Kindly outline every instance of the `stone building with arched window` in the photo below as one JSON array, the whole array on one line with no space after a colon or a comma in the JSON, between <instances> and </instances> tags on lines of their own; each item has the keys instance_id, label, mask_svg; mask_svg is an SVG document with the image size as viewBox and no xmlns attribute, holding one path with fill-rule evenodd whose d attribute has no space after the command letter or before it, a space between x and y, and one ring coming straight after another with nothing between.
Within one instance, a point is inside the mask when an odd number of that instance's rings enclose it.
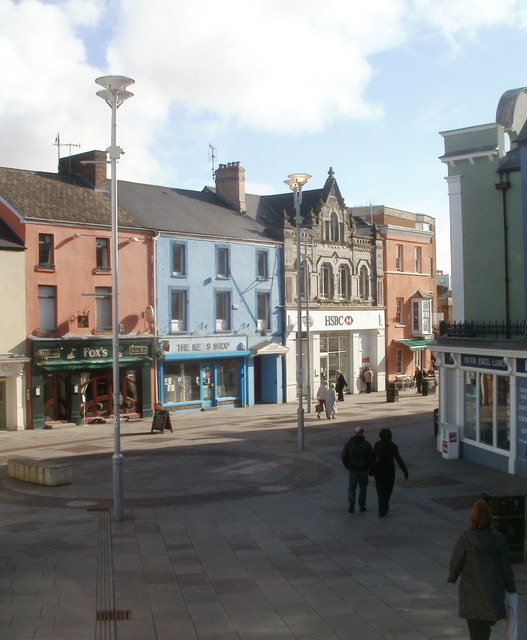
<instances>
[{"instance_id":1,"label":"stone building with arched window","mask_svg":"<svg viewBox=\"0 0 527 640\"><path fill-rule=\"evenodd\" d=\"M323 188L302 190L301 216L303 220L300 230L301 265L297 265L297 234L293 193L261 197L283 221L283 228L279 230L284 243L284 279L285 343L289 350L286 358L287 402L296 398L296 345L298 326L298 295L301 296L303 326L300 328L302 343L303 390L308 402L314 398L321 380L335 381L337 371L341 371L348 382L347 392L356 393L362 390L361 369L370 365L375 375L373 389L385 390L385 366L383 278L383 260L382 241L376 226L359 217L353 219L346 206L331 168ZM301 269L300 290L297 293L297 267Z\"/></svg>"}]
</instances>

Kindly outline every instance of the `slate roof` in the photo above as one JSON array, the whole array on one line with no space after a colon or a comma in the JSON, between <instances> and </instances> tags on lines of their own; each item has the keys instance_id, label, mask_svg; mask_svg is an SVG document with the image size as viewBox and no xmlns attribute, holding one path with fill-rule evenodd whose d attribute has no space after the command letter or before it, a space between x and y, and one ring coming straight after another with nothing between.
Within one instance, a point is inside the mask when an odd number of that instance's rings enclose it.
<instances>
[{"instance_id":1,"label":"slate roof","mask_svg":"<svg viewBox=\"0 0 527 640\"><path fill-rule=\"evenodd\" d=\"M67 176L50 173L0 167L0 197L27 220L69 223L73 225L111 226L111 207L108 193L94 189L79 176ZM119 226L137 228L141 226L120 207Z\"/></svg>"},{"instance_id":2,"label":"slate roof","mask_svg":"<svg viewBox=\"0 0 527 640\"><path fill-rule=\"evenodd\" d=\"M20 238L10 229L2 219L0 219L0 250L25 250L24 244Z\"/></svg>"},{"instance_id":3,"label":"slate roof","mask_svg":"<svg viewBox=\"0 0 527 640\"><path fill-rule=\"evenodd\" d=\"M238 213L217 196L212 189L207 188L202 191L196 191L122 181L118 182L118 198L120 206L144 226L164 232L187 233L192 235L220 237L232 239L236 238L255 241L269 241L270 237L264 225L250 215ZM251 200L253 207L258 208L259 202Z\"/></svg>"}]
</instances>

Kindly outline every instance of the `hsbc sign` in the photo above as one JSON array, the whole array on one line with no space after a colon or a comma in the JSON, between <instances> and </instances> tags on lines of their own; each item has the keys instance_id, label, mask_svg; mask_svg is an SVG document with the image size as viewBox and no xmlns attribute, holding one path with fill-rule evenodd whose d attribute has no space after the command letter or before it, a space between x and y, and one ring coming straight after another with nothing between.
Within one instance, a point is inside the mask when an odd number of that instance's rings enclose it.
<instances>
[{"instance_id":1,"label":"hsbc sign","mask_svg":"<svg viewBox=\"0 0 527 640\"><path fill-rule=\"evenodd\" d=\"M384 310L380 309L354 309L349 307L345 308L316 309L309 309L309 327L312 332L356 332L372 330L380 331L384 331ZM293 313L288 316L288 325L294 325L296 317Z\"/></svg>"},{"instance_id":2,"label":"hsbc sign","mask_svg":"<svg viewBox=\"0 0 527 640\"><path fill-rule=\"evenodd\" d=\"M324 315L324 326L351 326L353 323L353 317L350 315Z\"/></svg>"}]
</instances>

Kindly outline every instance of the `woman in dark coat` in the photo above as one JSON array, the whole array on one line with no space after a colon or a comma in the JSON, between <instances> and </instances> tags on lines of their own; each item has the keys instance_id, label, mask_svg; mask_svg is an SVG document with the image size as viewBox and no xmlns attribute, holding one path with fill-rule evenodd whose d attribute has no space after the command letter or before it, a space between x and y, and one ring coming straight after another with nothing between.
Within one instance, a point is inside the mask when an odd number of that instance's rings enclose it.
<instances>
[{"instance_id":1,"label":"woman in dark coat","mask_svg":"<svg viewBox=\"0 0 527 640\"><path fill-rule=\"evenodd\" d=\"M473 505L470 516L471 528L459 537L452 553L448 582L453 583L461 576L459 588L459 616L467 620L471 640L488 640L495 621L506 618L505 593L516 593L514 575L509 561L507 541L503 533L493 530L492 512L486 500L478 500Z\"/></svg>"},{"instance_id":2,"label":"woman in dark coat","mask_svg":"<svg viewBox=\"0 0 527 640\"><path fill-rule=\"evenodd\" d=\"M344 401L343 391L344 393L344 387L348 387L348 384L344 376L341 371L337 370L336 373L337 375L336 380L335 387L337 394L337 401Z\"/></svg>"},{"instance_id":3,"label":"woman in dark coat","mask_svg":"<svg viewBox=\"0 0 527 640\"><path fill-rule=\"evenodd\" d=\"M389 502L393 490L395 479L395 466L394 462L396 460L404 475L405 479L408 479L408 471L405 464L400 455L397 446L392 441L392 435L391 430L387 428L382 428L379 433L379 441L376 442L373 449L372 464L370 475L374 475L378 501L379 517L384 517L389 510Z\"/></svg>"}]
</instances>

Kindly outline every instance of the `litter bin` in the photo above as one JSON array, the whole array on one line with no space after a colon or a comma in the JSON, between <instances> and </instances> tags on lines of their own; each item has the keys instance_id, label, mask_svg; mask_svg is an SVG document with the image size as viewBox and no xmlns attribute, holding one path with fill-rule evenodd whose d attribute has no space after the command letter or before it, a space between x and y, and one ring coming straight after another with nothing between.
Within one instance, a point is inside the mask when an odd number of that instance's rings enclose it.
<instances>
[{"instance_id":1,"label":"litter bin","mask_svg":"<svg viewBox=\"0 0 527 640\"><path fill-rule=\"evenodd\" d=\"M399 389L398 391L397 384L394 382L387 382L386 387L386 402L394 402L398 401Z\"/></svg>"},{"instance_id":2,"label":"litter bin","mask_svg":"<svg viewBox=\"0 0 527 640\"><path fill-rule=\"evenodd\" d=\"M508 544L510 558L511 562L522 562L524 558L525 514L525 496L517 495L493 496L487 493L482 493L482 498L487 501L492 510L495 527L500 531L505 534Z\"/></svg>"},{"instance_id":3,"label":"litter bin","mask_svg":"<svg viewBox=\"0 0 527 640\"><path fill-rule=\"evenodd\" d=\"M421 390L422 396L428 396L430 388L430 380L427 378L423 377L421 383Z\"/></svg>"},{"instance_id":4,"label":"litter bin","mask_svg":"<svg viewBox=\"0 0 527 640\"><path fill-rule=\"evenodd\" d=\"M435 408L433 413L434 433L434 437L438 438L437 437L439 432L439 408Z\"/></svg>"}]
</instances>

